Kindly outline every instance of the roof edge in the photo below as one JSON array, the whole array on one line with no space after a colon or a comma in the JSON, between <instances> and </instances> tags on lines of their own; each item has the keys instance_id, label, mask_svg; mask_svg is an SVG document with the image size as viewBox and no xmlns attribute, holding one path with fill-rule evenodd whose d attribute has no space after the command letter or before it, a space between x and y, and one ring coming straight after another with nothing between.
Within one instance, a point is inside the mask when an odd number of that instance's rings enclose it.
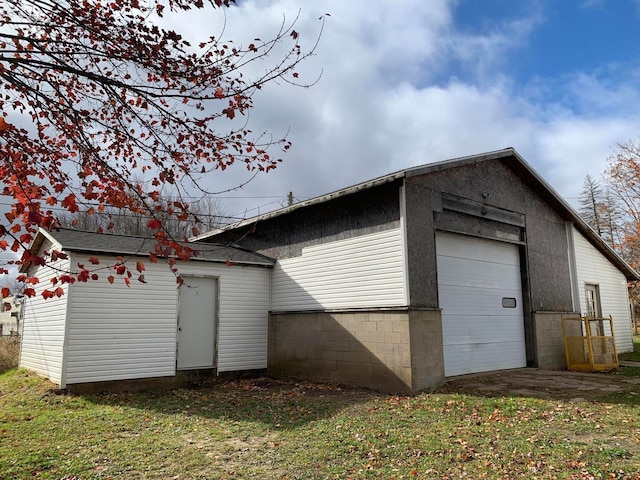
<instances>
[{"instance_id":1,"label":"roof edge","mask_svg":"<svg viewBox=\"0 0 640 480\"><path fill-rule=\"evenodd\" d=\"M202 234L189 238L190 242L200 241L226 231L244 227L260 221L269 219L284 215L299 209L318 204L387 183L410 176L418 175L440 169L449 168L454 165L505 157L517 154L512 147L480 154L461 157L409 168L398 171L318 196L302 202L263 214L254 216Z\"/></svg>"}]
</instances>

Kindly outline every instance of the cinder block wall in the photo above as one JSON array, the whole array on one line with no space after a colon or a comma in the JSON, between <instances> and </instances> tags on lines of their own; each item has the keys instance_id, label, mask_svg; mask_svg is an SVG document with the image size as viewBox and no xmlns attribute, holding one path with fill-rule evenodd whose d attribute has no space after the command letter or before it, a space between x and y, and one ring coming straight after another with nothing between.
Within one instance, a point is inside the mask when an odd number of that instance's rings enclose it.
<instances>
[{"instance_id":1,"label":"cinder block wall","mask_svg":"<svg viewBox=\"0 0 640 480\"><path fill-rule=\"evenodd\" d=\"M365 386L383 391L398 392L408 392L413 391L411 344L409 315L408 311L358 311L360 312L276 313L270 315L269 334L268 370L270 374L291 376L317 381L335 382L359 386Z\"/></svg>"},{"instance_id":2,"label":"cinder block wall","mask_svg":"<svg viewBox=\"0 0 640 480\"><path fill-rule=\"evenodd\" d=\"M533 313L536 336L536 344L538 368L545 369L550 369L567 368L561 319L563 315L578 315L571 312L535 312Z\"/></svg>"},{"instance_id":3,"label":"cinder block wall","mask_svg":"<svg viewBox=\"0 0 640 480\"><path fill-rule=\"evenodd\" d=\"M379 310L350 312L321 312L271 313L269 323L269 337L268 370L271 374L297 377L317 381L334 382L367 387L389 392L411 392L438 387L444 380L441 313L438 308L406 311Z\"/></svg>"},{"instance_id":4,"label":"cinder block wall","mask_svg":"<svg viewBox=\"0 0 640 480\"><path fill-rule=\"evenodd\" d=\"M411 340L412 364L412 391L417 391L436 388L444 382L444 360L441 309L426 309L422 310L409 310L409 320Z\"/></svg>"}]
</instances>

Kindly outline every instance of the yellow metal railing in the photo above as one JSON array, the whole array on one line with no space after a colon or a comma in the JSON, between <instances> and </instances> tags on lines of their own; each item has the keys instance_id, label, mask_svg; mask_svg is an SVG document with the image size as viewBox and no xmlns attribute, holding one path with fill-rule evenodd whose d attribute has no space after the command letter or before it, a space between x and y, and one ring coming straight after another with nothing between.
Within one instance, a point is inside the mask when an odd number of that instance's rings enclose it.
<instances>
[{"instance_id":1,"label":"yellow metal railing","mask_svg":"<svg viewBox=\"0 0 640 480\"><path fill-rule=\"evenodd\" d=\"M619 368L614 335L612 318L598 318L583 316L585 317L562 317L562 326L568 370L589 372L615 370Z\"/></svg>"}]
</instances>

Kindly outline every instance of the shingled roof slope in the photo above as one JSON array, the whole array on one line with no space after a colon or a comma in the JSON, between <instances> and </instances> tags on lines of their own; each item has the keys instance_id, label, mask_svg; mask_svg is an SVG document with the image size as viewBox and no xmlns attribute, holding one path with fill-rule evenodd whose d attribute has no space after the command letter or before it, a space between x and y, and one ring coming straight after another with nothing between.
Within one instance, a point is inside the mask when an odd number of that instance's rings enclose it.
<instances>
[{"instance_id":1,"label":"shingled roof slope","mask_svg":"<svg viewBox=\"0 0 640 480\"><path fill-rule=\"evenodd\" d=\"M62 228L49 232L41 231L45 235L50 237L62 246L62 250L100 254L107 254L137 256L147 256L153 251L156 244L154 239L145 237L107 233L100 233ZM273 266L275 260L265 256L236 247L202 242L180 242L194 250L195 254L192 259L197 261L224 262L230 261L234 264Z\"/></svg>"}]
</instances>

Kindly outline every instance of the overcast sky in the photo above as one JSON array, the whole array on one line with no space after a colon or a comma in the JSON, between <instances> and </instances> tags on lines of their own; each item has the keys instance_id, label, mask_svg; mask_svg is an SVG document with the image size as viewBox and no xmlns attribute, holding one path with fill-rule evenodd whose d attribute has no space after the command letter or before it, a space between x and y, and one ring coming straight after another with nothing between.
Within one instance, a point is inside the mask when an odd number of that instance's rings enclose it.
<instances>
[{"instance_id":1,"label":"overcast sky","mask_svg":"<svg viewBox=\"0 0 640 480\"><path fill-rule=\"evenodd\" d=\"M320 27L319 16L329 12L317 53L300 70L304 82L322 74L320 81L309 90L274 84L259 92L249 122L254 131L269 130L277 139L287 132L293 146L280 167L269 174L259 176L243 189L224 196L223 205L229 215L251 216L283 205L290 190L299 201L411 166L510 147L514 147L561 194L574 204L587 173L599 177L617 143L640 138L640 0L456 0L406 0L346 1L242 0L238 6L227 11L225 38L249 41L257 36L264 38L276 32L283 19L300 15L296 28L304 46L312 44ZM220 18L189 18L188 31L192 36L218 34ZM211 186L222 190L241 181L241 171L230 171L210 178Z\"/></svg>"}]
</instances>

